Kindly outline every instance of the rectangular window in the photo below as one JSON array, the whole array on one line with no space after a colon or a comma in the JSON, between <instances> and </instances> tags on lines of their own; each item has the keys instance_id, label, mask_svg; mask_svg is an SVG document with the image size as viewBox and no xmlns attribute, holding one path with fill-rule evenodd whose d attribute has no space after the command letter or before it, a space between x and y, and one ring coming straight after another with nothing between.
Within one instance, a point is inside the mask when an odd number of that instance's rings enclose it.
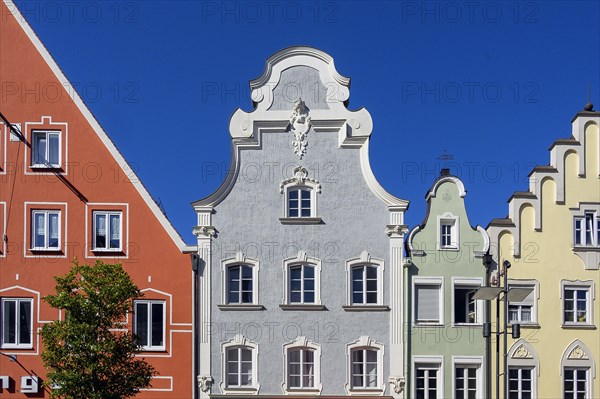
<instances>
[{"instance_id":1,"label":"rectangular window","mask_svg":"<svg viewBox=\"0 0 600 399\"><path fill-rule=\"evenodd\" d=\"M532 373L533 369L529 368L509 368L508 378L509 388L509 392L508 399L533 399L533 386Z\"/></svg>"},{"instance_id":2,"label":"rectangular window","mask_svg":"<svg viewBox=\"0 0 600 399\"><path fill-rule=\"evenodd\" d=\"M121 251L122 224L121 222L122 212L93 212L94 223L93 236L93 249L96 251Z\"/></svg>"},{"instance_id":3,"label":"rectangular window","mask_svg":"<svg viewBox=\"0 0 600 399\"><path fill-rule=\"evenodd\" d=\"M586 212L584 216L578 216L574 218L574 246L600 246L600 219L595 212Z\"/></svg>"},{"instance_id":4,"label":"rectangular window","mask_svg":"<svg viewBox=\"0 0 600 399\"><path fill-rule=\"evenodd\" d=\"M564 399L577 399L582 398L586 399L590 397L590 394L588 390L588 379L589 369L585 368L567 368L563 369Z\"/></svg>"},{"instance_id":5,"label":"rectangular window","mask_svg":"<svg viewBox=\"0 0 600 399\"><path fill-rule=\"evenodd\" d=\"M441 239L440 241L442 247L448 247L452 246L452 224L448 222L442 222L440 235Z\"/></svg>"},{"instance_id":6,"label":"rectangular window","mask_svg":"<svg viewBox=\"0 0 600 399\"><path fill-rule=\"evenodd\" d=\"M352 374L352 388L377 388L378 383L377 366L378 368L377 350L367 349L357 349L352 351L352 362L351 366Z\"/></svg>"},{"instance_id":7,"label":"rectangular window","mask_svg":"<svg viewBox=\"0 0 600 399\"><path fill-rule=\"evenodd\" d=\"M293 350L289 350L288 355L288 382L289 388L314 388L314 351L310 349L295 349Z\"/></svg>"},{"instance_id":8,"label":"rectangular window","mask_svg":"<svg viewBox=\"0 0 600 399\"><path fill-rule=\"evenodd\" d=\"M2 306L1 311L2 325L1 323L2 335L1 348L32 348L32 322L33 324L32 311L33 303L32 299L11 298L3 298L1 301Z\"/></svg>"},{"instance_id":9,"label":"rectangular window","mask_svg":"<svg viewBox=\"0 0 600 399\"><path fill-rule=\"evenodd\" d=\"M462 324L473 324L477 323L477 304L475 299L473 298L478 287L468 286L455 286L454 291L454 322Z\"/></svg>"},{"instance_id":10,"label":"rectangular window","mask_svg":"<svg viewBox=\"0 0 600 399\"><path fill-rule=\"evenodd\" d=\"M296 265L289 268L289 299L291 304L311 304L316 303L315 294L315 267L310 265Z\"/></svg>"},{"instance_id":11,"label":"rectangular window","mask_svg":"<svg viewBox=\"0 0 600 399\"><path fill-rule=\"evenodd\" d=\"M253 372L252 349L245 347L235 347L227 350L227 361L226 365L227 381L227 387L230 388L234 387L235 388L248 387L253 385L252 376Z\"/></svg>"},{"instance_id":12,"label":"rectangular window","mask_svg":"<svg viewBox=\"0 0 600 399\"><path fill-rule=\"evenodd\" d=\"M439 390L438 385L439 365L433 364L430 365L426 364L417 364L415 368L415 391L416 399L437 399Z\"/></svg>"},{"instance_id":13,"label":"rectangular window","mask_svg":"<svg viewBox=\"0 0 600 399\"><path fill-rule=\"evenodd\" d=\"M311 204L311 190L307 188L302 188L298 189L288 189L288 217L312 217Z\"/></svg>"},{"instance_id":14,"label":"rectangular window","mask_svg":"<svg viewBox=\"0 0 600 399\"><path fill-rule=\"evenodd\" d=\"M36 250L60 250L60 211L48 210L37 210L32 212L32 234L31 249Z\"/></svg>"},{"instance_id":15,"label":"rectangular window","mask_svg":"<svg viewBox=\"0 0 600 399\"><path fill-rule=\"evenodd\" d=\"M145 350L165 350L165 301L136 301L134 305L134 333L137 339L137 343Z\"/></svg>"},{"instance_id":16,"label":"rectangular window","mask_svg":"<svg viewBox=\"0 0 600 399\"><path fill-rule=\"evenodd\" d=\"M364 265L362 266L356 266L352 268L352 304L357 305L378 304L378 272L377 267L373 266Z\"/></svg>"},{"instance_id":17,"label":"rectangular window","mask_svg":"<svg viewBox=\"0 0 600 399\"><path fill-rule=\"evenodd\" d=\"M415 298L416 302L415 307L416 312L415 319L418 323L440 323L440 302L441 286L433 284L419 284L415 286Z\"/></svg>"},{"instance_id":18,"label":"rectangular window","mask_svg":"<svg viewBox=\"0 0 600 399\"><path fill-rule=\"evenodd\" d=\"M60 167L61 162L60 159L60 131L33 131L32 150L32 166L45 167Z\"/></svg>"},{"instance_id":19,"label":"rectangular window","mask_svg":"<svg viewBox=\"0 0 600 399\"><path fill-rule=\"evenodd\" d=\"M533 290L523 301L519 302L513 302L515 301L509 303L509 323L535 323L533 311L535 298L535 286L531 285L519 285L517 286L513 285L509 285L509 289L514 287L517 288L525 288Z\"/></svg>"},{"instance_id":20,"label":"rectangular window","mask_svg":"<svg viewBox=\"0 0 600 399\"><path fill-rule=\"evenodd\" d=\"M589 304L590 304L590 287L572 286L565 286L563 294L563 322L566 324L591 324Z\"/></svg>"},{"instance_id":21,"label":"rectangular window","mask_svg":"<svg viewBox=\"0 0 600 399\"><path fill-rule=\"evenodd\" d=\"M251 266L243 265L236 265L234 266L229 266L227 269L228 292L227 299L228 304L253 304L253 272Z\"/></svg>"},{"instance_id":22,"label":"rectangular window","mask_svg":"<svg viewBox=\"0 0 600 399\"><path fill-rule=\"evenodd\" d=\"M463 365L455 367L455 399L475 399L477 396L477 376L478 366L474 365Z\"/></svg>"}]
</instances>

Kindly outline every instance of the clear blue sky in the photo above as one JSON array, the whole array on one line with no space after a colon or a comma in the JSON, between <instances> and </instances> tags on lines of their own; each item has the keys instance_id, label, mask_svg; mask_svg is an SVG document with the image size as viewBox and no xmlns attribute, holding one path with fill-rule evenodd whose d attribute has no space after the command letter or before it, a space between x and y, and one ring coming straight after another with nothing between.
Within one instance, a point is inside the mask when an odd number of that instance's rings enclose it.
<instances>
[{"instance_id":1,"label":"clear blue sky","mask_svg":"<svg viewBox=\"0 0 600 399\"><path fill-rule=\"evenodd\" d=\"M352 78L350 109L367 108L375 121L371 144L371 164L377 178L388 191L412 202L405 220L412 226L421 222L425 211L424 195L442 166L436 159L445 149L455 157L449 166L465 182L471 223L485 226L492 218L507 216L506 201L513 191L527 189L527 175L534 165L549 163L548 147L555 139L570 136L570 120L586 103L588 80L595 109L600 109L600 1L472 1L466 2L422 1L286 1L280 2L226 1L138 1L42 2L17 0L18 6L124 156L131 163L153 196L161 201L170 219L187 242L194 242L190 231L196 220L190 202L212 193L220 184L228 167L230 147L228 121L235 109L251 110L248 81L261 75L266 57L290 45L311 45L333 55L339 73Z\"/></svg>"}]
</instances>

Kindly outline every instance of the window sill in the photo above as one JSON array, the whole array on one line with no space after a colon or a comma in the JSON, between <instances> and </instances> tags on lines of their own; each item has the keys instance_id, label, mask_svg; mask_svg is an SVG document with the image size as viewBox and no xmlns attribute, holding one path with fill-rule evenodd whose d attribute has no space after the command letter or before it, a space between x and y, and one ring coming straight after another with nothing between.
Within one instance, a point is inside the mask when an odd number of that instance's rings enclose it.
<instances>
[{"instance_id":1,"label":"window sill","mask_svg":"<svg viewBox=\"0 0 600 399\"><path fill-rule=\"evenodd\" d=\"M62 171L62 169L61 165L57 164L58 165L50 164L33 164L35 165L30 165L30 168L36 170L36 169L43 170Z\"/></svg>"},{"instance_id":2,"label":"window sill","mask_svg":"<svg viewBox=\"0 0 600 399\"><path fill-rule=\"evenodd\" d=\"M580 329L595 330L596 328L596 326L592 324L563 324L560 326L564 329Z\"/></svg>"},{"instance_id":3,"label":"window sill","mask_svg":"<svg viewBox=\"0 0 600 399\"><path fill-rule=\"evenodd\" d=\"M255 304L219 304L221 305L217 305L217 308L223 311L261 311L266 309L263 305Z\"/></svg>"},{"instance_id":4,"label":"window sill","mask_svg":"<svg viewBox=\"0 0 600 399\"><path fill-rule=\"evenodd\" d=\"M92 251L95 255L100 256L112 256L116 255L125 256L125 252L121 249L99 249L93 248Z\"/></svg>"},{"instance_id":5,"label":"window sill","mask_svg":"<svg viewBox=\"0 0 600 399\"><path fill-rule=\"evenodd\" d=\"M18 351L31 351L34 349L33 346L24 346L6 345L2 345L0 348L1 350Z\"/></svg>"},{"instance_id":6,"label":"window sill","mask_svg":"<svg viewBox=\"0 0 600 399\"><path fill-rule=\"evenodd\" d=\"M482 324L480 323L452 323L452 327L482 327Z\"/></svg>"},{"instance_id":7,"label":"window sill","mask_svg":"<svg viewBox=\"0 0 600 399\"><path fill-rule=\"evenodd\" d=\"M145 353L167 353L169 352L165 349L167 348L154 348L140 347L140 352Z\"/></svg>"},{"instance_id":8,"label":"window sill","mask_svg":"<svg viewBox=\"0 0 600 399\"><path fill-rule=\"evenodd\" d=\"M413 325L413 326L418 328L421 327L430 327L443 328L444 326L444 324L437 322L418 322Z\"/></svg>"},{"instance_id":9,"label":"window sill","mask_svg":"<svg viewBox=\"0 0 600 399\"><path fill-rule=\"evenodd\" d=\"M299 217L291 218L287 217L289 218L279 218L279 220L282 224L287 225L297 225L320 224L324 224L323 220L319 217Z\"/></svg>"},{"instance_id":10,"label":"window sill","mask_svg":"<svg viewBox=\"0 0 600 399\"><path fill-rule=\"evenodd\" d=\"M256 387L252 387L248 386L250 387L226 387L222 388L223 392L227 394L227 393L235 395L244 394L250 394L254 395L258 392L258 388Z\"/></svg>"},{"instance_id":11,"label":"window sill","mask_svg":"<svg viewBox=\"0 0 600 399\"><path fill-rule=\"evenodd\" d=\"M30 251L33 253L45 253L62 254L62 252L61 248L30 248Z\"/></svg>"},{"instance_id":12,"label":"window sill","mask_svg":"<svg viewBox=\"0 0 600 399\"><path fill-rule=\"evenodd\" d=\"M326 305L314 304L280 304L279 306L282 310L289 311L321 311L326 310L328 309L324 306Z\"/></svg>"},{"instance_id":13,"label":"window sill","mask_svg":"<svg viewBox=\"0 0 600 399\"><path fill-rule=\"evenodd\" d=\"M438 250L443 251L453 251L457 252L461 249L459 247L451 246L447 247L439 247Z\"/></svg>"},{"instance_id":14,"label":"window sill","mask_svg":"<svg viewBox=\"0 0 600 399\"><path fill-rule=\"evenodd\" d=\"M374 388L351 388L347 391L352 394L374 394L383 393L384 389L378 388L380 387L376 387Z\"/></svg>"},{"instance_id":15,"label":"window sill","mask_svg":"<svg viewBox=\"0 0 600 399\"><path fill-rule=\"evenodd\" d=\"M573 246L573 250L576 251L583 251L600 252L600 246L592 246L594 245L587 246L583 246L579 245L577 246Z\"/></svg>"},{"instance_id":16,"label":"window sill","mask_svg":"<svg viewBox=\"0 0 600 399\"><path fill-rule=\"evenodd\" d=\"M286 388L285 390L286 394L290 393L295 394L319 394L320 390L316 388Z\"/></svg>"},{"instance_id":17,"label":"window sill","mask_svg":"<svg viewBox=\"0 0 600 399\"><path fill-rule=\"evenodd\" d=\"M508 323L508 326L512 327L515 324L519 324L521 328L526 328L537 329L541 328L539 324L534 322L518 322L514 323Z\"/></svg>"},{"instance_id":18,"label":"window sill","mask_svg":"<svg viewBox=\"0 0 600 399\"><path fill-rule=\"evenodd\" d=\"M390 310L389 306L385 305L345 305L347 306L342 306L342 309L346 311L355 312L366 312L370 311L375 312L388 311Z\"/></svg>"}]
</instances>

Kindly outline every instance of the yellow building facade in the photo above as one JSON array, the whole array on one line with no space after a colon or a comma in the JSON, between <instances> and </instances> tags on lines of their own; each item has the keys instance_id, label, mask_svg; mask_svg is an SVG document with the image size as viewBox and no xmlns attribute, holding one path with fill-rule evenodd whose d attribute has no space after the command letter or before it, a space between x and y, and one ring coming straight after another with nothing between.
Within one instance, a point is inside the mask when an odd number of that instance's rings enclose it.
<instances>
[{"instance_id":1,"label":"yellow building facade","mask_svg":"<svg viewBox=\"0 0 600 399\"><path fill-rule=\"evenodd\" d=\"M492 220L487 230L491 240L490 253L493 257L491 279L493 283L499 281L498 266L509 260L512 266L508 270L508 286L518 288L528 288L532 290L527 298L509 304L509 334L513 323L522 325L520 339L508 338L508 398L600 398L600 380L598 365L600 358L600 141L599 133L600 114L589 104L572 119L572 137L555 141L550 148L550 166L537 166L531 173L528 191L514 193L509 202L508 218ZM504 369L503 346L500 346L500 369L495 368L495 343L492 342L491 380L493 397L496 397L495 376ZM496 321L496 304L492 302L492 322ZM504 397L501 378L500 397Z\"/></svg>"}]
</instances>

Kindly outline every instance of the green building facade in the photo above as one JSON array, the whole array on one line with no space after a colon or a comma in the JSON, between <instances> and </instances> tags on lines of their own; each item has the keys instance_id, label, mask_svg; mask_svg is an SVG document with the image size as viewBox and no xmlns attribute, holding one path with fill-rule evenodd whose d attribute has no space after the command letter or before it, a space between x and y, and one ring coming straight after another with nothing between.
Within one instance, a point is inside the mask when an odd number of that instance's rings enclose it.
<instances>
[{"instance_id":1,"label":"green building facade","mask_svg":"<svg viewBox=\"0 0 600 399\"><path fill-rule=\"evenodd\" d=\"M427 399L448 398L486 398L487 379L486 354L486 341L483 337L482 328L487 312L485 301L474 300L473 296L478 288L486 285L486 270L483 259L489 248L489 237L481 226L472 227L469 222L465 205L466 192L463 183L447 169L442 169L441 174L435 181L426 196L427 212L422 224L411 229L407 242L407 252L409 259L406 264L407 279L405 308L407 324L406 362L410 378L407 382L407 397Z\"/></svg>"}]
</instances>

